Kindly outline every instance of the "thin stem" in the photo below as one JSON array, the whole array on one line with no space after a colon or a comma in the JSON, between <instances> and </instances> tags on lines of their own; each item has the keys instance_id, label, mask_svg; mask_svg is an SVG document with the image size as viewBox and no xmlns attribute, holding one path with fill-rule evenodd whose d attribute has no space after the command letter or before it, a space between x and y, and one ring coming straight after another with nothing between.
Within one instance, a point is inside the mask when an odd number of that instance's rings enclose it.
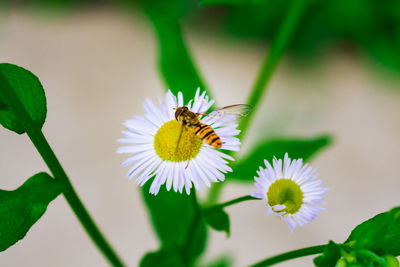
<instances>
[{"instance_id":1,"label":"thin stem","mask_svg":"<svg viewBox=\"0 0 400 267\"><path fill-rule=\"evenodd\" d=\"M64 184L63 194L72 209L87 232L99 249L113 266L125 266L108 243L81 202L70 181L54 153L43 134L40 128L32 119L3 75L0 72L0 94L16 116L34 145L43 159L56 180Z\"/></svg>"},{"instance_id":2,"label":"thin stem","mask_svg":"<svg viewBox=\"0 0 400 267\"><path fill-rule=\"evenodd\" d=\"M244 202L242 201L255 200L259 200L259 199L249 195L247 195L245 196L239 197L223 203L212 206L208 209L217 208L222 208L233 205L237 203Z\"/></svg>"},{"instance_id":3,"label":"thin stem","mask_svg":"<svg viewBox=\"0 0 400 267\"><path fill-rule=\"evenodd\" d=\"M322 253L324 249L327 245L316 245L318 246L313 246L295 250L276 255L276 256L271 257L259 262L249 266L254 267L270 266L274 264L293 259L306 256Z\"/></svg>"},{"instance_id":4,"label":"thin stem","mask_svg":"<svg viewBox=\"0 0 400 267\"><path fill-rule=\"evenodd\" d=\"M287 47L291 39L293 33L301 17L301 15L307 6L308 0L293 0L289 10L280 28L276 37L273 41L270 49L267 53L257 77L247 102L251 106L256 110L266 91L269 82L277 66L279 61ZM242 140L253 117L254 111L242 120L241 127L242 131L240 135Z\"/></svg>"}]
</instances>

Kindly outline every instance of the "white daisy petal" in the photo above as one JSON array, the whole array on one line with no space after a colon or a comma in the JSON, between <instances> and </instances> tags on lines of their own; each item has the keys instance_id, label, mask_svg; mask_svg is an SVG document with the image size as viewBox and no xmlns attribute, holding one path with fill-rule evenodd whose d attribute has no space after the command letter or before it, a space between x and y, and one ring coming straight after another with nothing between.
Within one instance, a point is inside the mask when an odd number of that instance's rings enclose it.
<instances>
[{"instance_id":1,"label":"white daisy petal","mask_svg":"<svg viewBox=\"0 0 400 267\"><path fill-rule=\"evenodd\" d=\"M184 105L183 100L183 94L180 92L178 92L178 106L183 106Z\"/></svg>"},{"instance_id":2,"label":"white daisy petal","mask_svg":"<svg viewBox=\"0 0 400 267\"><path fill-rule=\"evenodd\" d=\"M297 226L301 226L315 219L320 211L325 209L319 205L327 204L322 199L329 189L320 187L322 180L316 180L317 175L312 167L307 164L303 165L302 159L298 159L292 161L286 152L284 160L273 158L272 165L266 160L264 160L266 168L261 167L257 172L254 185L256 189L252 191L252 196L258 198L263 199L267 206L267 214L274 213L283 219L288 225L290 232Z\"/></svg>"},{"instance_id":3,"label":"white daisy petal","mask_svg":"<svg viewBox=\"0 0 400 267\"><path fill-rule=\"evenodd\" d=\"M224 181L225 177L224 173L231 172L232 168L228 166L228 161L234 161L232 157L205 143L192 132L187 135L196 136L189 139L185 137L185 131L191 131L190 127L176 121L175 114L177 108L185 106L183 93L179 92L176 97L169 89L162 100L160 97L156 103L147 98L143 104L145 115L136 115L124 123L126 128L123 132L124 137L117 140L124 145L118 148L117 153L131 155L121 164L125 166L132 165L127 174L130 179L136 177L136 183L142 186L153 177L150 188L150 194L157 194L164 183L168 191L172 188L176 192L183 193L183 188L188 195L193 186L200 190L203 184L210 188L212 182ZM239 134L238 126L233 117L217 118L199 117L201 122L211 126L223 143L221 149L236 151L240 149L240 140L234 136ZM215 102L198 88L194 97L186 105L192 113L206 113ZM178 138L185 146L182 151ZM314 193L322 193L309 188ZM181 157L176 155L190 155ZM191 139L196 139L197 144Z\"/></svg>"}]
</instances>

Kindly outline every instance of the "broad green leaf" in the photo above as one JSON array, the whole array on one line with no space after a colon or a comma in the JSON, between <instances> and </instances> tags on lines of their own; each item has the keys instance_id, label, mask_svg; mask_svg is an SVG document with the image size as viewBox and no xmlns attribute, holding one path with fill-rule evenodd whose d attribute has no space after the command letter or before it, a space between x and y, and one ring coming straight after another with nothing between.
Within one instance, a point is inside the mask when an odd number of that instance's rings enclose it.
<instances>
[{"instance_id":1,"label":"broad green leaf","mask_svg":"<svg viewBox=\"0 0 400 267\"><path fill-rule=\"evenodd\" d=\"M17 189L12 191L0 190L0 251L4 251L11 246L24 237L28 231L45 212L49 203L62 192L62 185L54 180L46 173L41 172L35 175L30 178L21 186Z\"/></svg>"},{"instance_id":2,"label":"broad green leaf","mask_svg":"<svg viewBox=\"0 0 400 267\"><path fill-rule=\"evenodd\" d=\"M395 256L400 256L400 207L396 207L389 211L379 214L355 227L348 238L345 243L355 249L367 249L379 255L389 254Z\"/></svg>"},{"instance_id":3,"label":"broad green leaf","mask_svg":"<svg viewBox=\"0 0 400 267\"><path fill-rule=\"evenodd\" d=\"M149 191L150 183L148 183L143 187L142 194L147 207L154 227L163 248L180 248L185 249L185 254L192 262L202 253L205 247L207 235L205 222L199 219L194 230L192 228L195 217L195 213L191 197L185 194L182 194L171 191L166 191L165 187L162 187L156 196L148 193ZM192 245L188 247L186 243L187 241L189 230L194 234L190 237L192 241Z\"/></svg>"},{"instance_id":4,"label":"broad green leaf","mask_svg":"<svg viewBox=\"0 0 400 267\"><path fill-rule=\"evenodd\" d=\"M0 110L5 110L7 106L2 100L0 97Z\"/></svg>"},{"instance_id":5,"label":"broad green leaf","mask_svg":"<svg viewBox=\"0 0 400 267\"><path fill-rule=\"evenodd\" d=\"M332 143L332 138L329 136L320 136L315 138L303 139L305 138L291 139L276 139L268 140L261 144L256 145L254 149L250 151L247 156L239 160L238 164L233 167L232 179L252 182L255 175L260 166L264 167L264 159L271 161L274 156L277 158L283 158L285 153L287 152L290 158L296 159L297 158L301 158L305 161L309 160L314 155L321 150Z\"/></svg>"},{"instance_id":6,"label":"broad green leaf","mask_svg":"<svg viewBox=\"0 0 400 267\"><path fill-rule=\"evenodd\" d=\"M182 257L182 253L175 248L167 248L165 249L163 248L158 251L154 252L150 252L146 254L145 255L141 260L139 266L142 267L155 267L153 266L162 267L183 267L187 266L185 263L184 259Z\"/></svg>"},{"instance_id":7,"label":"broad green leaf","mask_svg":"<svg viewBox=\"0 0 400 267\"><path fill-rule=\"evenodd\" d=\"M322 267L334 267L341 256L340 253L340 248L337 244L330 240L328 244L325 248L322 255L318 256L314 258L314 262L315 266Z\"/></svg>"},{"instance_id":8,"label":"broad green leaf","mask_svg":"<svg viewBox=\"0 0 400 267\"><path fill-rule=\"evenodd\" d=\"M204 213L205 218L208 224L214 229L218 231L225 231L227 236L231 235L230 234L230 222L228 214L221 208L217 207L213 208L211 208L206 210Z\"/></svg>"},{"instance_id":9,"label":"broad green leaf","mask_svg":"<svg viewBox=\"0 0 400 267\"><path fill-rule=\"evenodd\" d=\"M46 99L44 90L38 78L31 72L21 67L6 63L0 63L0 124L6 128L20 134L24 133L26 125L22 125L13 110L13 107L18 108L12 100L8 89L11 89L15 94L34 122L41 128L45 121L47 111L46 104Z\"/></svg>"},{"instance_id":10,"label":"broad green leaf","mask_svg":"<svg viewBox=\"0 0 400 267\"><path fill-rule=\"evenodd\" d=\"M165 82L167 87L175 94L179 91L181 91L186 99L191 99L199 86L202 91L207 89L198 72L193 62L189 51L185 43L181 27L176 16L172 16L168 14L159 12L158 10L148 9L147 13L155 29L158 39L158 61L161 73ZM209 91L207 95L211 95Z\"/></svg>"}]
</instances>

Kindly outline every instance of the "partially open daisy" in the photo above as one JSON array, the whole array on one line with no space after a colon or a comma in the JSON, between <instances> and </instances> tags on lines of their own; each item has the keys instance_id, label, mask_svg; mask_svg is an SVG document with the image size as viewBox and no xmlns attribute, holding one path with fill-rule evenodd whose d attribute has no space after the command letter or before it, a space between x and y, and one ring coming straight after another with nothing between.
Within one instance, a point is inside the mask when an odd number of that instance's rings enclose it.
<instances>
[{"instance_id":1,"label":"partially open daisy","mask_svg":"<svg viewBox=\"0 0 400 267\"><path fill-rule=\"evenodd\" d=\"M196 189L201 189L203 184L209 187L212 182L224 181L224 173L232 171L226 160L233 160L233 158L203 142L189 127L182 127L182 123L176 120L174 115L176 108L184 106L183 94L179 92L177 97L168 91L163 102L159 98L159 106L155 105L151 100L147 99L143 104L145 112L144 116L137 115L125 122L127 130L123 132L125 138L119 139L120 143L128 144L119 148L117 152L131 154L129 158L123 162L123 166L132 165L127 175L131 180L135 175L137 184L144 185L151 177L155 176L150 188L150 193L157 194L161 186L166 183L166 190L173 189L182 193L183 187L189 195L193 183ZM215 117L205 117L201 116L200 121L212 127L222 142L221 149L239 151L240 140L234 136L240 133L237 127L235 116L221 118ZM215 101L209 100L205 92L201 94L198 88L194 99L186 105L191 112L205 114Z\"/></svg>"},{"instance_id":2,"label":"partially open daisy","mask_svg":"<svg viewBox=\"0 0 400 267\"><path fill-rule=\"evenodd\" d=\"M282 166L282 159L273 158L273 167L267 160L263 160L267 169L260 168L257 172L259 177L255 177L255 182L256 190L253 191L252 196L263 199L266 203L267 207L267 215L272 213L276 214L286 221L291 232L297 225L301 226L315 219L318 213L324 209L318 205L326 203L321 199L327 192L327 188L320 187L322 180L316 180L317 175L310 165L306 164L303 166L303 160L301 159L291 161L286 152Z\"/></svg>"}]
</instances>

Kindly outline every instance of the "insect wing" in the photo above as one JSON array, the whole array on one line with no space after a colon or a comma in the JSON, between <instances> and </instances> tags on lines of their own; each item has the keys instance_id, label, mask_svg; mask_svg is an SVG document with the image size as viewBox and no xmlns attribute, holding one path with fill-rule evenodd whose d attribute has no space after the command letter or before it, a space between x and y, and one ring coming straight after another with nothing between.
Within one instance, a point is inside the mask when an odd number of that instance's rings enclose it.
<instances>
[{"instance_id":1,"label":"insect wing","mask_svg":"<svg viewBox=\"0 0 400 267\"><path fill-rule=\"evenodd\" d=\"M236 120L238 120L246 116L250 113L252 109L251 106L244 104L235 104L237 105L232 105L223 107L212 112L206 115L208 121L209 120L214 120L214 121L219 119L231 116L236 116Z\"/></svg>"}]
</instances>

